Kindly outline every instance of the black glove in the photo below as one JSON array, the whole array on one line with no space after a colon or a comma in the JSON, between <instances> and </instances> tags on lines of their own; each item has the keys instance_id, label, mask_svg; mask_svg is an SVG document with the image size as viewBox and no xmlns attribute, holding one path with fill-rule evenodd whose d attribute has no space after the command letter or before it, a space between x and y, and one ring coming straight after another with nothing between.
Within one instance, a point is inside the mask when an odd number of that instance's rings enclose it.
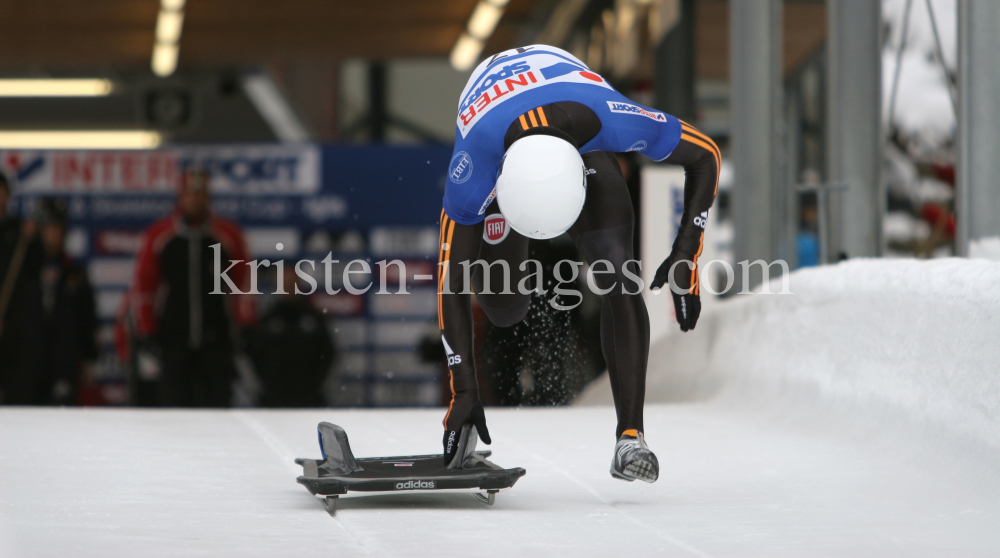
<instances>
[{"instance_id":1,"label":"black glove","mask_svg":"<svg viewBox=\"0 0 1000 558\"><path fill-rule=\"evenodd\" d=\"M469 423L474 424L482 442L488 445L492 443L486 423L484 408L479 399L477 390L455 394L447 416L445 420L445 430L443 439L444 453L444 462L445 466L449 465L457 452L459 439L463 425Z\"/></svg>"},{"instance_id":2,"label":"black glove","mask_svg":"<svg viewBox=\"0 0 1000 558\"><path fill-rule=\"evenodd\" d=\"M673 283L670 288L674 303L676 318L683 332L694 329L700 314L701 306L699 293L697 265L692 256L684 255L674 250L671 254L659 267L650 286L651 289L661 289L668 281L671 268L674 267L673 278Z\"/></svg>"}]
</instances>

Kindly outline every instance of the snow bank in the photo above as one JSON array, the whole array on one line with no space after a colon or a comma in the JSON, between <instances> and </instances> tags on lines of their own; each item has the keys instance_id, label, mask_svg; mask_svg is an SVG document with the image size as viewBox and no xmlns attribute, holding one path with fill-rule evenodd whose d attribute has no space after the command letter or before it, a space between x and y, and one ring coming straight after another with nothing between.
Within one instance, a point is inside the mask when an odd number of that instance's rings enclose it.
<instances>
[{"instance_id":1,"label":"snow bank","mask_svg":"<svg viewBox=\"0 0 1000 558\"><path fill-rule=\"evenodd\" d=\"M672 332L652 347L647 384L647 402L722 400L732 404L751 404L760 406L807 405L817 412L866 413L877 418L902 417L911 425L915 421L1000 450L1000 263L952 258L932 261L900 260L854 260L833 266L800 270L791 275L791 295L744 295L709 308L693 333ZM578 399L582 404L611 402L610 390L605 379L597 381Z\"/></svg>"},{"instance_id":2,"label":"snow bank","mask_svg":"<svg viewBox=\"0 0 1000 558\"><path fill-rule=\"evenodd\" d=\"M969 256L972 258L980 258L1000 262L1000 236L992 236L970 241L969 250Z\"/></svg>"}]
</instances>

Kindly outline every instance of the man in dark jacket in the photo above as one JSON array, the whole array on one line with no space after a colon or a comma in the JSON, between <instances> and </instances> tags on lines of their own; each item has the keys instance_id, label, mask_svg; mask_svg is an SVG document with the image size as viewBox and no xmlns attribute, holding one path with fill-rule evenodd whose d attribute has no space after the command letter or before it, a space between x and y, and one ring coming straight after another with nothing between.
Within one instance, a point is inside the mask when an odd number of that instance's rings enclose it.
<instances>
[{"instance_id":1,"label":"man in dark jacket","mask_svg":"<svg viewBox=\"0 0 1000 558\"><path fill-rule=\"evenodd\" d=\"M238 224L211 214L207 171L194 166L183 171L176 211L146 229L136 264L135 282L129 297L140 346L151 352L159 353L162 364L161 399L162 405L185 407L197 406L226 407L231 403L231 384L235 377L233 358L234 340L238 329L250 326L254 320L253 302L249 294L210 294L214 288L215 245L221 245L221 261L240 260L249 261L243 234ZM237 288L244 293L249 290L248 265L236 265L227 273Z\"/></svg>"},{"instance_id":2,"label":"man in dark jacket","mask_svg":"<svg viewBox=\"0 0 1000 558\"><path fill-rule=\"evenodd\" d=\"M33 356L36 386L36 404L74 405L78 402L78 389L93 382L93 365L98 355L96 339L97 323L94 294L84 267L67 255L64 249L67 223L66 207L62 200L44 199L35 214L45 255L44 263L38 277L42 311L30 317L38 322L37 333L30 349Z\"/></svg>"},{"instance_id":3,"label":"man in dark jacket","mask_svg":"<svg viewBox=\"0 0 1000 558\"><path fill-rule=\"evenodd\" d=\"M11 195L11 187L6 177L0 172L0 404L32 404L36 402L35 385L28 340L38 334L26 318L38 310L38 284L30 279L38 276L43 258L41 246L34 232L34 222L24 222L16 216L8 214L7 208Z\"/></svg>"}]
</instances>

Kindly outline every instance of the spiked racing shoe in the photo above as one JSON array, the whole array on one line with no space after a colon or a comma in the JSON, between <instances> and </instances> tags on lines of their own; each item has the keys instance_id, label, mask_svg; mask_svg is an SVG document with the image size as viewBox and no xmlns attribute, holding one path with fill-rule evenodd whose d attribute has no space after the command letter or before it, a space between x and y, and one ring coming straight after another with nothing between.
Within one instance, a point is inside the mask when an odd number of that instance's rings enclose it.
<instances>
[{"instance_id":1,"label":"spiked racing shoe","mask_svg":"<svg viewBox=\"0 0 1000 558\"><path fill-rule=\"evenodd\" d=\"M611 475L616 478L628 481L638 480L650 483L657 481L659 469L657 458L648 448L644 440L643 434L634 429L624 431L615 447L615 452L610 471Z\"/></svg>"}]
</instances>

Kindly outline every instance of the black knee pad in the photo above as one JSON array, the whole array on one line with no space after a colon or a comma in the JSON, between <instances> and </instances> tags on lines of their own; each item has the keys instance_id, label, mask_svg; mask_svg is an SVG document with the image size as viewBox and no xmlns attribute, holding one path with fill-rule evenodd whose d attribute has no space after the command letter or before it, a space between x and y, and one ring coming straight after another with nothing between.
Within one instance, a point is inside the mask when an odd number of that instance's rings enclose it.
<instances>
[{"instance_id":1,"label":"black knee pad","mask_svg":"<svg viewBox=\"0 0 1000 558\"><path fill-rule=\"evenodd\" d=\"M522 321L527 314L530 304L530 294L477 294L477 300L492 324L498 327L510 327Z\"/></svg>"},{"instance_id":2,"label":"black knee pad","mask_svg":"<svg viewBox=\"0 0 1000 558\"><path fill-rule=\"evenodd\" d=\"M627 225L622 227L589 231L579 235L576 242L581 254L590 264L593 269L601 272L610 271L605 264L595 264L600 260L607 261L613 269L614 273L594 273L594 282L600 290L606 290L615 286L607 295L622 295L622 285L630 294L640 290L636 280L625 275L623 271L628 261L633 260L632 239L632 227ZM640 268L636 263L628 264L628 269L630 273L637 276Z\"/></svg>"}]
</instances>

